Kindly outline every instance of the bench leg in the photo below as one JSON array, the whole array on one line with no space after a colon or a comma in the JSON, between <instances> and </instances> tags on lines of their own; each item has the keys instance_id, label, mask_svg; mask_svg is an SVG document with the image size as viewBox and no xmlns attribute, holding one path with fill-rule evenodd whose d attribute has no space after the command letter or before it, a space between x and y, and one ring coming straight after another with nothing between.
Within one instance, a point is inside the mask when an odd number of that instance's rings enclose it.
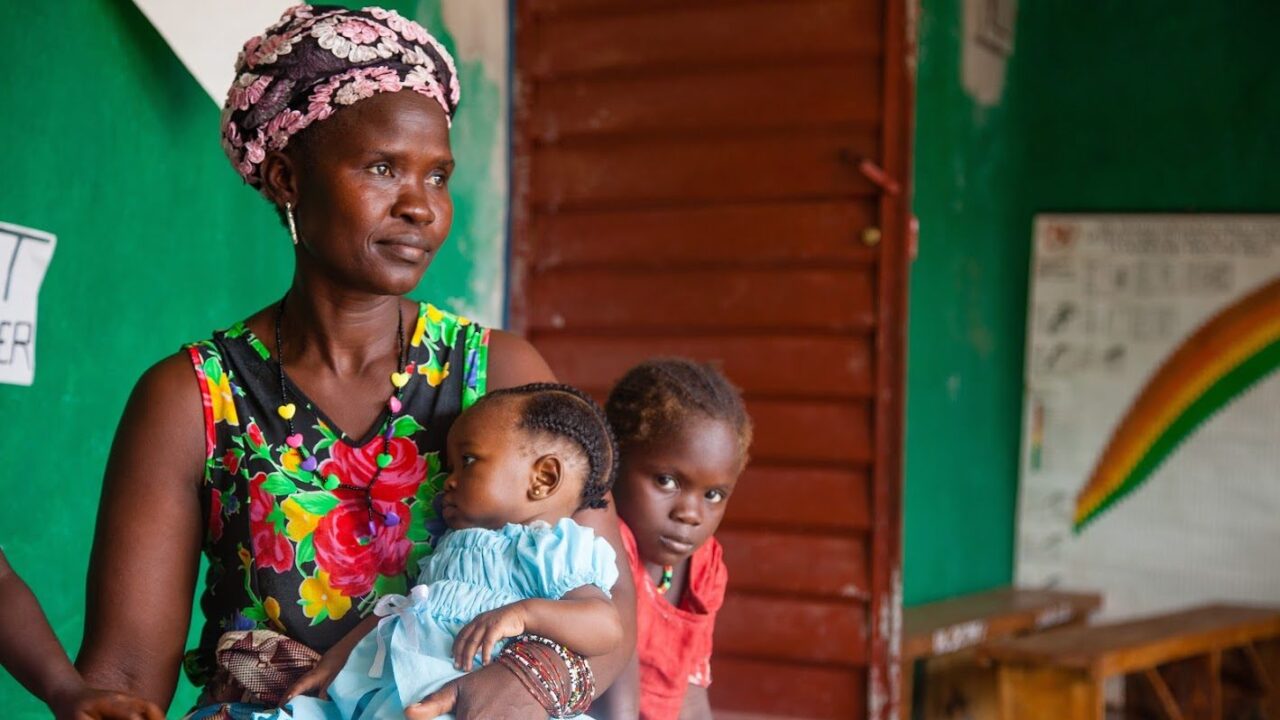
<instances>
[{"instance_id":1,"label":"bench leg","mask_svg":"<svg viewBox=\"0 0 1280 720\"><path fill-rule=\"evenodd\" d=\"M1171 691L1156 669L1150 668L1143 673L1151 688L1155 693L1167 720L1184 720L1184 717Z\"/></svg>"},{"instance_id":2,"label":"bench leg","mask_svg":"<svg viewBox=\"0 0 1280 720\"><path fill-rule=\"evenodd\" d=\"M1029 667L1001 664L997 671L997 690L1001 720L1104 720L1104 700L1101 683L1085 673L1052 668Z\"/></svg>"},{"instance_id":3,"label":"bench leg","mask_svg":"<svg viewBox=\"0 0 1280 720\"><path fill-rule=\"evenodd\" d=\"M1269 640L1246 646L1246 653L1254 671L1258 683L1265 695L1264 706L1267 712L1266 716L1269 720L1280 719L1280 640Z\"/></svg>"}]
</instances>

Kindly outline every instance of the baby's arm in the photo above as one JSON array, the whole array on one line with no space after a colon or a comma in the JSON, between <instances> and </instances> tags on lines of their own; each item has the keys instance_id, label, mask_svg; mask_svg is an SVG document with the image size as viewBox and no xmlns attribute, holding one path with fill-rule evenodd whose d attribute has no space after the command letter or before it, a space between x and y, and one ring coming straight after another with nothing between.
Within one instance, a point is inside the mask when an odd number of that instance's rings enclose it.
<instances>
[{"instance_id":1,"label":"baby's arm","mask_svg":"<svg viewBox=\"0 0 1280 720\"><path fill-rule=\"evenodd\" d=\"M47 704L58 717L93 718L147 718L151 720L162 720L163 714L151 703L120 694L92 689L85 684L70 662L30 589L10 567L4 555L0 551L0 607L5 608L6 620L0 623L0 664L31 692Z\"/></svg>"},{"instance_id":2,"label":"baby's arm","mask_svg":"<svg viewBox=\"0 0 1280 720\"><path fill-rule=\"evenodd\" d=\"M376 627L380 619L371 613L325 653L314 667L296 680L283 696L282 705L299 695L311 693L316 693L322 698L327 698L326 690L346 662L350 654L361 639Z\"/></svg>"},{"instance_id":3,"label":"baby's arm","mask_svg":"<svg viewBox=\"0 0 1280 720\"><path fill-rule=\"evenodd\" d=\"M460 631L453 645L455 666L462 670L470 669L474 658L480 653L484 664L490 663L492 650L498 641L526 633L541 635L564 645L575 653L589 657L605 655L617 648L623 637L622 623L614 606L599 588L589 585L574 589L558 600L532 599L517 602L479 615Z\"/></svg>"}]
</instances>

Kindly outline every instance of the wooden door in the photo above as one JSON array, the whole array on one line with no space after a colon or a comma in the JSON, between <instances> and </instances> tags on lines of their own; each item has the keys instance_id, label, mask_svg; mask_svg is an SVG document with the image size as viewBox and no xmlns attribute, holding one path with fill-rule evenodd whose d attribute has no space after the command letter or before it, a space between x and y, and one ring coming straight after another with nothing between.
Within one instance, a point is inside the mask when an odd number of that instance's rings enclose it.
<instances>
[{"instance_id":1,"label":"wooden door","mask_svg":"<svg viewBox=\"0 0 1280 720\"><path fill-rule=\"evenodd\" d=\"M910 99L904 3L873 0L517 0L511 323L541 350L559 377L601 397L626 368L649 356L676 354L717 361L744 391L757 428L752 457L720 532L730 570L730 591L717 628L711 697L718 717L895 718L899 621L899 523Z\"/></svg>"}]
</instances>

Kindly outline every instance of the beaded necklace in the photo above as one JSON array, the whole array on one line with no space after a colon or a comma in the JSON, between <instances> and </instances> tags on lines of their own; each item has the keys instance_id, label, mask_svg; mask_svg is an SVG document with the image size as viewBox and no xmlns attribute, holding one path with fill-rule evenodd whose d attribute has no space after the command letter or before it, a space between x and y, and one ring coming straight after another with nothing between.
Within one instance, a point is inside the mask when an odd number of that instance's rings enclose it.
<instances>
[{"instance_id":1,"label":"beaded necklace","mask_svg":"<svg viewBox=\"0 0 1280 720\"><path fill-rule=\"evenodd\" d=\"M655 590L660 594L664 594L670 589L673 578L673 566L669 565L664 565L662 575Z\"/></svg>"},{"instance_id":2,"label":"beaded necklace","mask_svg":"<svg viewBox=\"0 0 1280 720\"><path fill-rule=\"evenodd\" d=\"M403 520L394 510L383 513L374 507L372 496L373 489L382 472L392 461L389 444L394 432L396 416L403 407L402 398L403 390L410 378L410 370L406 370L405 344L402 308L397 300L397 371L391 373L392 393L387 403L390 411L383 430L378 434L382 441L381 450L375 458L376 468L367 485L362 487L339 482L330 486L326 484L327 489L341 488L351 491L363 493L368 514L368 535L357 538L361 546L369 545L376 537L377 527L375 516L380 519L385 527L394 527ZM275 339L279 386L281 399L277 412L288 425L287 446L305 455L299 466L303 470L313 473L318 465L317 457L305 448L302 435L295 430L293 419L298 408L290 399L284 371L284 357L281 324L288 296L287 292L279 303L275 319Z\"/></svg>"}]
</instances>

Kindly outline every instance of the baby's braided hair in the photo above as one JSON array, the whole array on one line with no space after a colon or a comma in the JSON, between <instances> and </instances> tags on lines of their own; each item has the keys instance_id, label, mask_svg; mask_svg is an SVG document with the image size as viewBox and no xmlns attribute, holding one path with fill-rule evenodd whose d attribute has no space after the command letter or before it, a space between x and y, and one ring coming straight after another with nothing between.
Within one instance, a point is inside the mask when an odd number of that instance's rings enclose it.
<instances>
[{"instance_id":1,"label":"baby's braided hair","mask_svg":"<svg viewBox=\"0 0 1280 720\"><path fill-rule=\"evenodd\" d=\"M568 439L582 450L588 462L589 470L583 489L580 507L596 509L607 507L605 496L611 488L617 472L618 455L616 442L603 409L590 396L571 386L557 383L534 383L493 391L482 397L477 405L500 398L527 398L520 409L518 427L529 432L540 432Z\"/></svg>"},{"instance_id":2,"label":"baby's braided hair","mask_svg":"<svg viewBox=\"0 0 1280 720\"><path fill-rule=\"evenodd\" d=\"M620 445L651 440L678 429L694 413L729 424L738 434L741 461L745 465L753 431L753 427L740 393L715 366L683 358L658 358L643 362L627 372L613 388L606 403L607 416Z\"/></svg>"}]
</instances>

